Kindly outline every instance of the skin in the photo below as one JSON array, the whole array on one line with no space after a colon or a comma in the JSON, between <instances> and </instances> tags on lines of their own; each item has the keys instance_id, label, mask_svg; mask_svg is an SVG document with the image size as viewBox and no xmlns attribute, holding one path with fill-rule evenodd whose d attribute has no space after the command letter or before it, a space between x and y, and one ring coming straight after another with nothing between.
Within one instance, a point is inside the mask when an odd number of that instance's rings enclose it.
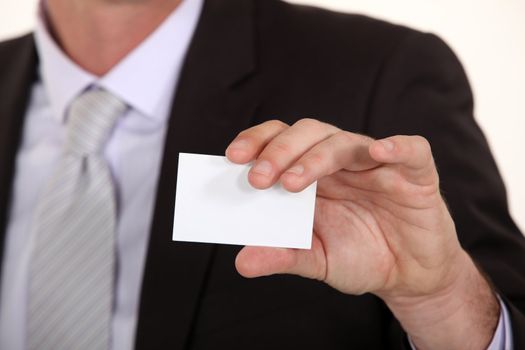
<instances>
[{"instance_id":1,"label":"skin","mask_svg":"<svg viewBox=\"0 0 525 350\"><path fill-rule=\"evenodd\" d=\"M499 316L499 304L489 285L458 241L454 224L440 193L438 176L429 143L420 136L395 136L379 140L341 130L331 125L312 119L303 119L291 126L278 121L270 121L241 132L227 149L226 154L231 161L241 164L256 160L249 173L249 181L255 188L264 189L279 181L290 192L300 191L312 183L318 181L312 250L244 247L236 258L237 271L245 277L255 277L281 273L289 273L320 280L344 293L357 295L369 292L382 298L403 326L418 349L486 349L492 339Z\"/></svg>"},{"instance_id":2,"label":"skin","mask_svg":"<svg viewBox=\"0 0 525 350\"><path fill-rule=\"evenodd\" d=\"M264 189L279 181L288 191L297 192L318 180L312 250L304 250L255 247L244 247L237 256L236 267L239 273L247 278L286 273L320 280L344 293L356 295L370 292L382 298L400 322L418 349L486 349L495 331L500 313L499 303L489 284L459 244L454 224L439 190L439 179L428 142L423 137L398 135L380 141L345 131L313 119L303 119L290 126L276 120L263 123L240 133L225 151L231 162L242 164L256 161L249 174L249 181L255 188ZM89 72L101 76L105 74L143 40L180 4L181 0L48 0L48 14L51 27L62 49L78 64Z\"/></svg>"},{"instance_id":3,"label":"skin","mask_svg":"<svg viewBox=\"0 0 525 350\"><path fill-rule=\"evenodd\" d=\"M47 0L47 11L48 21L55 39L67 55L76 63L87 71L97 76L102 76L106 73L120 61L162 23L165 18L183 1L181 0Z\"/></svg>"}]
</instances>

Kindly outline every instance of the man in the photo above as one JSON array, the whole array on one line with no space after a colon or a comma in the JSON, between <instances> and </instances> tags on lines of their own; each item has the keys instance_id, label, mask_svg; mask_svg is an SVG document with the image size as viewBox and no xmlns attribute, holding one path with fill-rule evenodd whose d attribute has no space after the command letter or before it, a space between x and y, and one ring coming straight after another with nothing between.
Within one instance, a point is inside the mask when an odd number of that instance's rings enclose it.
<instances>
[{"instance_id":1,"label":"man","mask_svg":"<svg viewBox=\"0 0 525 350\"><path fill-rule=\"evenodd\" d=\"M507 212L504 189L484 138L472 117L472 97L462 68L450 50L436 37L360 16L338 14L269 0L175 0L113 1L51 0L43 3L36 33L0 45L0 195L0 225L4 237L0 321L1 347L11 349L125 349L366 348L471 349L524 348L525 241ZM248 176L252 186L264 190L279 180L288 191L300 191L316 180L318 186L312 250L298 250L180 243L171 241L178 152L225 154L236 164L256 160Z\"/></svg>"}]
</instances>

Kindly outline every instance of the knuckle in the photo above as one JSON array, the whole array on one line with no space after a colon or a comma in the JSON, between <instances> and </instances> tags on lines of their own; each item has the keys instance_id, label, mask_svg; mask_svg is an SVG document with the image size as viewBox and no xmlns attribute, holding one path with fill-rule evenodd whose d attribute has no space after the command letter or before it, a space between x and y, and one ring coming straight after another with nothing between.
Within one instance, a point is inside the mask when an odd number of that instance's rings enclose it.
<instances>
[{"instance_id":1,"label":"knuckle","mask_svg":"<svg viewBox=\"0 0 525 350\"><path fill-rule=\"evenodd\" d=\"M428 140L424 137L417 135L419 136L415 136L417 147L416 146L417 151L420 155L423 162L426 163L432 161L432 153L431 146Z\"/></svg>"},{"instance_id":2,"label":"knuckle","mask_svg":"<svg viewBox=\"0 0 525 350\"><path fill-rule=\"evenodd\" d=\"M277 129L283 129L289 126L285 123L279 120L275 119L272 120L270 120L263 123L263 125L271 127Z\"/></svg>"},{"instance_id":3,"label":"knuckle","mask_svg":"<svg viewBox=\"0 0 525 350\"><path fill-rule=\"evenodd\" d=\"M304 118L299 120L293 125L298 128L310 130L312 132L320 134L324 134L328 132L333 133L334 130L339 130L338 128L330 124L311 118Z\"/></svg>"},{"instance_id":4,"label":"knuckle","mask_svg":"<svg viewBox=\"0 0 525 350\"><path fill-rule=\"evenodd\" d=\"M238 139L236 138L241 138L248 137L252 134L252 130L251 129L247 129L245 130L244 130L238 133L235 138Z\"/></svg>"},{"instance_id":5,"label":"knuckle","mask_svg":"<svg viewBox=\"0 0 525 350\"><path fill-rule=\"evenodd\" d=\"M415 144L418 146L416 147L422 151L420 152L427 153L431 153L431 147L429 141L424 137L419 135L415 135L414 138Z\"/></svg>"},{"instance_id":6,"label":"knuckle","mask_svg":"<svg viewBox=\"0 0 525 350\"><path fill-rule=\"evenodd\" d=\"M305 165L310 168L315 170L320 168L325 164L326 158L320 153L316 152L312 152L312 153L307 154L304 159Z\"/></svg>"},{"instance_id":7,"label":"knuckle","mask_svg":"<svg viewBox=\"0 0 525 350\"><path fill-rule=\"evenodd\" d=\"M257 142L263 142L265 138L269 135L277 133L287 128L289 126L283 122L279 120L269 120L257 125L249 128L242 131L237 134L236 138L252 139Z\"/></svg>"},{"instance_id":8,"label":"knuckle","mask_svg":"<svg viewBox=\"0 0 525 350\"><path fill-rule=\"evenodd\" d=\"M269 153L274 154L281 156L286 156L291 155L293 151L293 147L288 143L280 141L276 141L269 143L265 151Z\"/></svg>"},{"instance_id":9,"label":"knuckle","mask_svg":"<svg viewBox=\"0 0 525 350\"><path fill-rule=\"evenodd\" d=\"M357 140L357 136L349 131L341 130L334 135L335 140L344 144L349 144L354 142Z\"/></svg>"},{"instance_id":10,"label":"knuckle","mask_svg":"<svg viewBox=\"0 0 525 350\"><path fill-rule=\"evenodd\" d=\"M315 119L311 118L303 118L294 123L294 125L303 127L308 128L316 128L320 126L321 124L321 122Z\"/></svg>"}]
</instances>

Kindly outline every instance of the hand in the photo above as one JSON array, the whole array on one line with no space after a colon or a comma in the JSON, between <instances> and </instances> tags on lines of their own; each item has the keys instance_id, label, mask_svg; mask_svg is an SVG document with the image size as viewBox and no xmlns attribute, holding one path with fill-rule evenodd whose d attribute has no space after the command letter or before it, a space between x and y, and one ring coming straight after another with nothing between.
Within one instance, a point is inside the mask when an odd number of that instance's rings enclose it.
<instances>
[{"instance_id":1,"label":"hand","mask_svg":"<svg viewBox=\"0 0 525 350\"><path fill-rule=\"evenodd\" d=\"M242 132L232 143L226 153L230 161L244 163L257 159L249 174L249 182L258 189L268 188L280 180L287 191L300 191L317 180L318 185L312 250L261 248L246 248L238 255L237 266L240 273L248 277L279 273L292 273L321 280L344 293L357 294L372 292L387 297L428 295L438 291L455 280L457 262L464 257L456 237L454 225L440 194L438 178L428 142L417 136L397 136L379 141L360 135L340 130L333 126L306 118L290 127L278 121L270 121Z\"/></svg>"},{"instance_id":2,"label":"hand","mask_svg":"<svg viewBox=\"0 0 525 350\"><path fill-rule=\"evenodd\" d=\"M302 190L318 180L312 250L247 247L242 249L236 259L237 271L246 278L281 273L290 273L320 280L345 293L352 294L374 293L383 299L406 327L415 322L413 312L416 308L424 313L426 305L432 305L438 315L446 311L438 300L442 300L449 308L458 308L456 297L460 286L467 288L465 280L483 284L494 302L490 289L458 242L453 221L440 194L438 176L429 144L424 138L417 136L395 136L379 140L341 130L331 125L310 119L303 119L291 126L278 121L269 121L241 132L229 146L225 154L234 163L256 162L249 172L249 182L256 188L264 190L280 180L285 189L294 192Z\"/></svg>"}]
</instances>

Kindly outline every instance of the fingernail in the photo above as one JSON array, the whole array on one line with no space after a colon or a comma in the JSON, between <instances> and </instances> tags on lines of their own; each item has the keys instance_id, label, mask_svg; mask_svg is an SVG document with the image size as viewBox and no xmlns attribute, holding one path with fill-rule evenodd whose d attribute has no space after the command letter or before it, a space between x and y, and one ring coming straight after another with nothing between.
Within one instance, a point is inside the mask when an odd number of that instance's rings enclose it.
<instances>
[{"instance_id":1,"label":"fingernail","mask_svg":"<svg viewBox=\"0 0 525 350\"><path fill-rule=\"evenodd\" d=\"M394 145L392 141L385 139L380 141L386 151L389 152L393 150L394 149Z\"/></svg>"},{"instance_id":2,"label":"fingernail","mask_svg":"<svg viewBox=\"0 0 525 350\"><path fill-rule=\"evenodd\" d=\"M301 165L296 165L286 171L286 173L290 173L295 175L300 176L304 173L304 167Z\"/></svg>"},{"instance_id":3,"label":"fingernail","mask_svg":"<svg viewBox=\"0 0 525 350\"><path fill-rule=\"evenodd\" d=\"M265 160L262 160L258 162L257 163L252 169L252 172L265 176L270 176L272 172L272 167L271 163Z\"/></svg>"}]
</instances>

